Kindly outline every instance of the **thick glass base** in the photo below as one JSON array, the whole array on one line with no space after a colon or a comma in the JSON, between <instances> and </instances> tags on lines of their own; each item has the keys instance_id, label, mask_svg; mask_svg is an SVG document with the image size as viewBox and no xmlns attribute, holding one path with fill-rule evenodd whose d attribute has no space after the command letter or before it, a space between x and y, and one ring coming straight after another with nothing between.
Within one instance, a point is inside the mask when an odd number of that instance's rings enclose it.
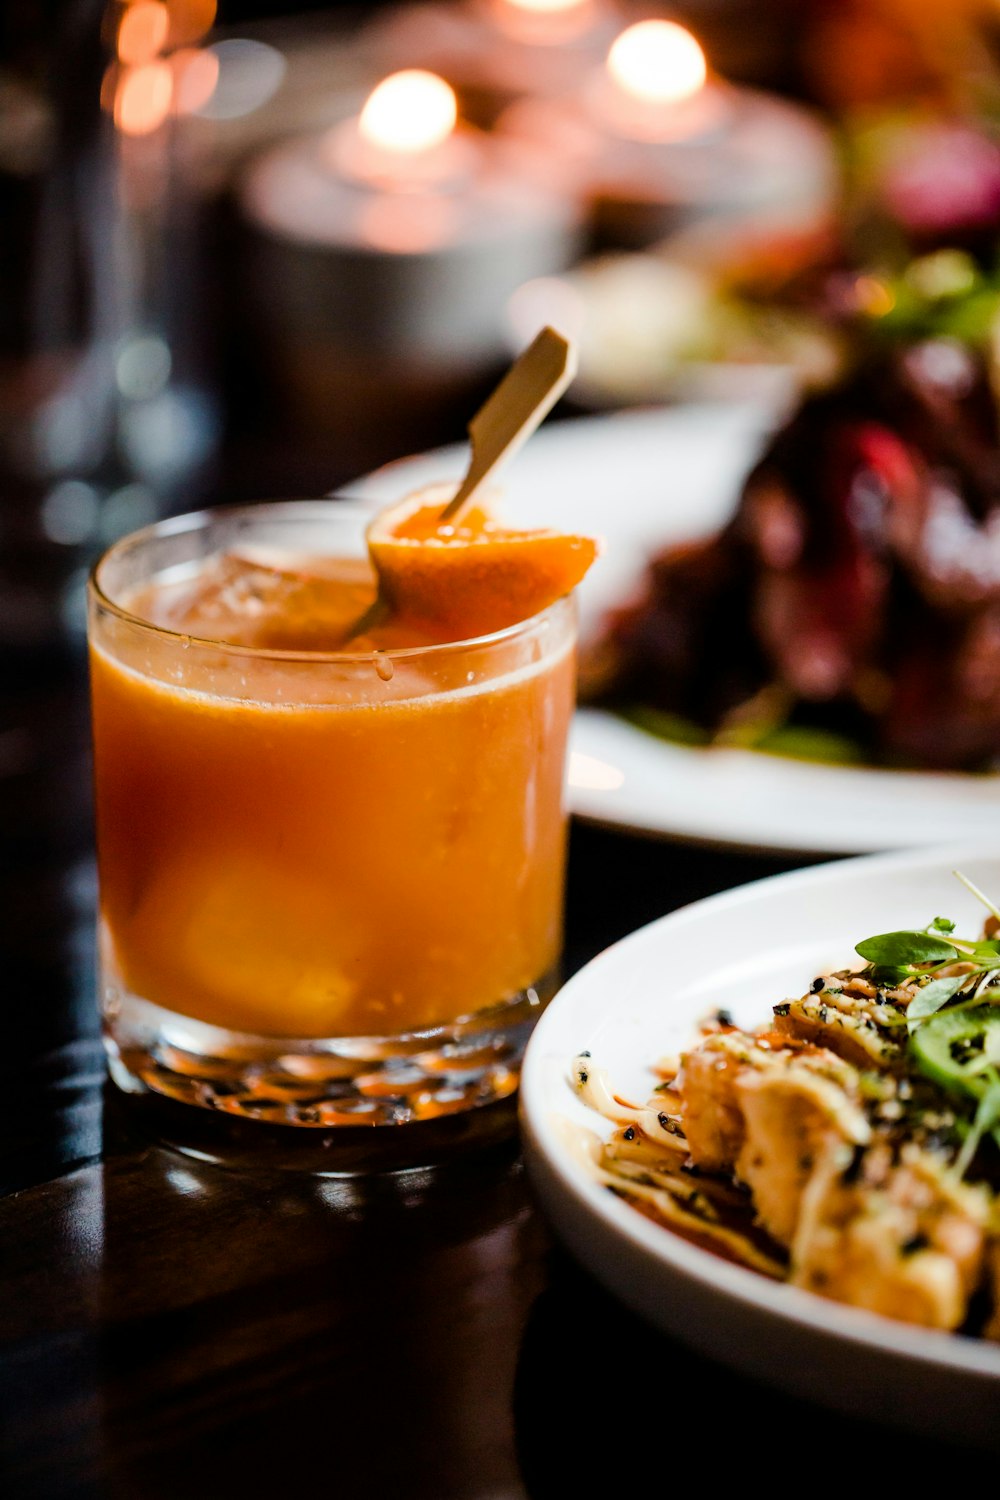
<instances>
[{"instance_id":1,"label":"thick glass base","mask_svg":"<svg viewBox=\"0 0 1000 1500\"><path fill-rule=\"evenodd\" d=\"M423 1165L512 1128L521 1061L530 1031L557 986L556 975L550 975L513 999L445 1025L398 1036L307 1039L269 1037L226 1031L164 1010L112 984L105 991L105 1040L111 1077L121 1090L142 1102L152 1130L173 1146L207 1159L286 1166L338 1175ZM404 1132L379 1128L406 1125Z\"/></svg>"}]
</instances>

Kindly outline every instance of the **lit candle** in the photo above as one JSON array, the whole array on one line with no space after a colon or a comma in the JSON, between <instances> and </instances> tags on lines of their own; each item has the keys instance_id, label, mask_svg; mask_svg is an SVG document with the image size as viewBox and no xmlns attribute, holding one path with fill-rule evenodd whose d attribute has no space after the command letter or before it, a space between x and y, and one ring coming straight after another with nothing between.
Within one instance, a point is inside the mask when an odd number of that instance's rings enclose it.
<instances>
[{"instance_id":1,"label":"lit candle","mask_svg":"<svg viewBox=\"0 0 1000 1500\"><path fill-rule=\"evenodd\" d=\"M457 101L453 89L441 78L425 70L406 69L383 80L370 94L359 114L332 128L324 148L331 167L361 185L374 185L391 190L408 192L434 188L453 188L475 170L477 149L470 137L457 133Z\"/></svg>"},{"instance_id":2,"label":"lit candle","mask_svg":"<svg viewBox=\"0 0 1000 1500\"><path fill-rule=\"evenodd\" d=\"M386 65L412 64L435 69L452 83L461 96L464 115L490 126L505 106L519 97L556 94L574 88L601 59L622 21L615 0L473 0L469 3L432 2L389 11L374 21L365 34L365 45Z\"/></svg>"},{"instance_id":3,"label":"lit candle","mask_svg":"<svg viewBox=\"0 0 1000 1500\"><path fill-rule=\"evenodd\" d=\"M709 81L706 57L695 36L675 22L654 19L637 23L619 34L608 53L606 67L590 81L595 106L620 135L651 141L670 141L692 138L719 124L726 111L722 89Z\"/></svg>"},{"instance_id":4,"label":"lit candle","mask_svg":"<svg viewBox=\"0 0 1000 1500\"><path fill-rule=\"evenodd\" d=\"M585 34L607 30L616 16L615 10L600 0L480 0L479 12L487 16L498 29L519 40L542 46L560 46Z\"/></svg>"},{"instance_id":5,"label":"lit candle","mask_svg":"<svg viewBox=\"0 0 1000 1500\"><path fill-rule=\"evenodd\" d=\"M544 172L555 161L588 206L595 231L602 243L632 247L650 244L704 216L756 215L762 212L812 216L829 212L837 184L829 133L802 108L767 94L728 84L712 74L698 40L679 23L648 19L627 28L615 39L601 68L594 69L582 87L558 98L518 100L503 116L498 128L505 137L530 147Z\"/></svg>"},{"instance_id":6,"label":"lit candle","mask_svg":"<svg viewBox=\"0 0 1000 1500\"><path fill-rule=\"evenodd\" d=\"M250 255L257 291L253 301L269 343L284 366L283 375L328 428L332 409L370 419L372 391L378 390L382 410L393 391L419 385L422 397L438 382L453 392L455 379L479 378L505 357L504 310L510 295L524 279L565 268L575 259L581 243L579 207L568 195L550 193L519 170L502 144L458 122L455 94L441 78L409 68L382 81L357 112L325 132L282 143L252 163L239 187L242 215L251 230Z\"/></svg>"}]
</instances>

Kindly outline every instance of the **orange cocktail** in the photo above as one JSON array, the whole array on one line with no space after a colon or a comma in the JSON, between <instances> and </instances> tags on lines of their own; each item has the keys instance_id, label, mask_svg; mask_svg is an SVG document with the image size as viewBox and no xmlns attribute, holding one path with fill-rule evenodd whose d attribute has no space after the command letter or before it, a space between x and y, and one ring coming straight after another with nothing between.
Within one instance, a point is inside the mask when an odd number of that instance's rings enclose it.
<instances>
[{"instance_id":1,"label":"orange cocktail","mask_svg":"<svg viewBox=\"0 0 1000 1500\"><path fill-rule=\"evenodd\" d=\"M256 1097L281 1122L318 1124L379 1115L385 1097L412 1102L421 1091L400 1082L401 1058L467 1104L490 1098L516 1073L517 1037L551 989L560 954L565 840L562 769L574 687L574 606L565 598L531 619L477 640L445 640L432 624L390 620L348 652L332 648L375 593L358 516L340 502L309 502L181 519L125 540L99 566L92 595L91 652L105 1006L119 1072L166 1091L214 1105ZM489 1056L493 1074L447 1065L464 1047ZM337 1083L300 1109L296 1083L312 1077Z\"/></svg>"}]
</instances>

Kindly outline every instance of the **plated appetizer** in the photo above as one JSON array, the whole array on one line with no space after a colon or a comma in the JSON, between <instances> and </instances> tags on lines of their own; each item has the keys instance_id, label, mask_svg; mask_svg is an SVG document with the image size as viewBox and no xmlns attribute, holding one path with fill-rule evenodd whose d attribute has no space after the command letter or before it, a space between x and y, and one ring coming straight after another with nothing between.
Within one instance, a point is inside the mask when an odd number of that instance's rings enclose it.
<instances>
[{"instance_id":1,"label":"plated appetizer","mask_svg":"<svg viewBox=\"0 0 1000 1500\"><path fill-rule=\"evenodd\" d=\"M738 1029L724 1009L705 1023L701 1038L678 1058L657 1065L658 1083L644 1104L620 1099L588 1053L574 1059L570 1081L583 1100L616 1125L607 1141L589 1132L582 1153L591 1174L646 1215L718 1254L827 1298L910 1323L1000 1339L1000 913L984 896L990 915L981 938L965 939L941 916L921 930L881 934L856 945L863 965L817 976L802 996L777 1001L767 1022L752 1031Z\"/></svg>"},{"instance_id":2,"label":"plated appetizer","mask_svg":"<svg viewBox=\"0 0 1000 1500\"><path fill-rule=\"evenodd\" d=\"M743 746L828 759L965 770L989 769L1000 757L1000 431L992 356L958 335L963 318L997 313L1000 297L966 258L949 252L924 259L901 284L852 282L852 294L885 298L883 337L836 387L808 399L749 476L734 516L722 532L700 543L672 548L652 562L639 598L612 616L591 670L591 694L666 737ZM933 282L938 294L920 304L915 287Z\"/></svg>"},{"instance_id":3,"label":"plated appetizer","mask_svg":"<svg viewBox=\"0 0 1000 1500\"><path fill-rule=\"evenodd\" d=\"M843 242L766 293L761 304L812 319L839 353L825 379L816 368L802 403L747 479L734 514L720 533L653 557L639 595L612 616L587 671L590 696L665 738L698 744L718 743L824 760L965 771L992 770L1000 761L1000 281L995 249L1000 218L1000 146L991 135L958 121L875 130L853 142L854 180L842 217Z\"/></svg>"}]
</instances>

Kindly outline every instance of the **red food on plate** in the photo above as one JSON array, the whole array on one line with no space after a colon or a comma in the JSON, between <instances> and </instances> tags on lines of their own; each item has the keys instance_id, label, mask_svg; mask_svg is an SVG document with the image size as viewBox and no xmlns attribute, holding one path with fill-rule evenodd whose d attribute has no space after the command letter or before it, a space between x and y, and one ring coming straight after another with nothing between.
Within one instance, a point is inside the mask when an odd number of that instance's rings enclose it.
<instances>
[{"instance_id":1,"label":"red food on plate","mask_svg":"<svg viewBox=\"0 0 1000 1500\"><path fill-rule=\"evenodd\" d=\"M1000 427L989 356L958 338L935 334L876 345L836 389L808 399L750 474L732 521L712 540L667 551L651 563L641 597L611 617L599 654L598 699L628 709L638 705L699 727L707 738L793 752L794 734L844 737L874 763L971 770L988 768L1000 755Z\"/></svg>"}]
</instances>

